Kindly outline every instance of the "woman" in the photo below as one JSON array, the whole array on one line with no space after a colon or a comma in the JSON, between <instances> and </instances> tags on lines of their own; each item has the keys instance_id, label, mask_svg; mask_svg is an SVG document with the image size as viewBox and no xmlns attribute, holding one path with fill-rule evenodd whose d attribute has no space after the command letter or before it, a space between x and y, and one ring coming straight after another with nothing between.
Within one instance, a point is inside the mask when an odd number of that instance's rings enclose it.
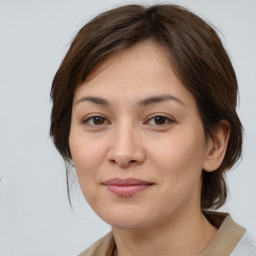
<instances>
[{"instance_id":1,"label":"woman","mask_svg":"<svg viewBox=\"0 0 256 256\"><path fill-rule=\"evenodd\" d=\"M80 255L176 255L255 255L255 251L244 228L235 223L228 214L208 210L217 209L225 203L226 196L225 172L233 166L241 155L242 139L242 126L235 110L238 91L236 77L231 63L216 32L204 21L184 8L172 5L157 5L146 8L138 5L127 5L103 13L84 26L77 34L54 79L51 94L53 102L51 121L51 135L57 148L66 162L75 166L80 186L86 199L93 209L101 218L112 226L112 231Z\"/></svg>"}]
</instances>

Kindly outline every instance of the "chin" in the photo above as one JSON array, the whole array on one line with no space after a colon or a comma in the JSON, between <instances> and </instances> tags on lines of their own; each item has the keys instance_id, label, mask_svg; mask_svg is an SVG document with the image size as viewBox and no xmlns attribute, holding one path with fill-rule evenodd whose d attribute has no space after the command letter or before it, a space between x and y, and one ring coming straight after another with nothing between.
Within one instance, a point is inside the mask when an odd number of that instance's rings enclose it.
<instances>
[{"instance_id":1,"label":"chin","mask_svg":"<svg viewBox=\"0 0 256 256\"><path fill-rule=\"evenodd\" d=\"M154 222L151 215L151 217L149 220L149 215L145 216L142 211L138 212L133 212L133 214L130 210L130 212L126 212L120 213L122 212L116 212L110 215L110 211L108 215L99 215L102 219L114 228L125 230L143 230L149 227L149 226L153 226L152 223Z\"/></svg>"},{"instance_id":2,"label":"chin","mask_svg":"<svg viewBox=\"0 0 256 256\"><path fill-rule=\"evenodd\" d=\"M127 220L119 221L115 220L114 222L109 223L112 227L117 229L131 231L135 231L144 230L148 228L148 226L145 222L145 221L142 222L131 220L128 222Z\"/></svg>"}]
</instances>

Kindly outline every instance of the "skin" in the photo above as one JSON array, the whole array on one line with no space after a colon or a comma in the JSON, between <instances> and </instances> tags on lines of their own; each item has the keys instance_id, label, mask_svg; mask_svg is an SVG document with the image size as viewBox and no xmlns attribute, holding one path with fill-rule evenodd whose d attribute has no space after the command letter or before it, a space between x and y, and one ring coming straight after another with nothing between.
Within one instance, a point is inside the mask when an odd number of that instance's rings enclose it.
<instances>
[{"instance_id":1,"label":"skin","mask_svg":"<svg viewBox=\"0 0 256 256\"><path fill-rule=\"evenodd\" d=\"M86 199L96 213L105 221L111 225L117 246L119 256L134 255L176 255L197 255L202 252L212 239L217 229L210 224L201 212L200 205L201 177L202 169L209 171L217 169L224 157L229 134L229 127L227 123L221 122L212 139L206 139L202 123L195 100L189 91L184 87L175 74L163 48L152 42L148 41L123 51L119 54L106 60L95 69L88 77L86 81L77 87L74 96L70 135L69 140L72 157L77 173L81 189ZM108 189L103 183L112 178L134 178L153 183L147 188L130 196L118 196ZM153 101L151 97L159 97Z\"/></svg>"}]
</instances>

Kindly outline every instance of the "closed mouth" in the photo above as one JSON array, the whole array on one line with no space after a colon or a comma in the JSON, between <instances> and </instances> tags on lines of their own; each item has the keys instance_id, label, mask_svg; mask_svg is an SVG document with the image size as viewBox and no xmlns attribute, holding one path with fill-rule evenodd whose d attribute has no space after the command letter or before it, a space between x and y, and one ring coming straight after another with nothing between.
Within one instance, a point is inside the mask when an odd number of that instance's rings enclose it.
<instances>
[{"instance_id":1,"label":"closed mouth","mask_svg":"<svg viewBox=\"0 0 256 256\"><path fill-rule=\"evenodd\" d=\"M154 183L137 179L132 178L124 179L114 178L116 179L112 179L108 180L107 181L102 183L104 185L112 192L117 195L123 197L127 197L132 196L152 186Z\"/></svg>"}]
</instances>

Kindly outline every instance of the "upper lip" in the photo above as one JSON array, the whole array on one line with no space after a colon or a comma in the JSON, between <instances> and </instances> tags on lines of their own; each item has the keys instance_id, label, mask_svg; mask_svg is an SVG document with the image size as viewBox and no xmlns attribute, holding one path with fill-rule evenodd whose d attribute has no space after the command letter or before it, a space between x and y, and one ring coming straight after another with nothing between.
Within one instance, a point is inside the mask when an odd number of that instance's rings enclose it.
<instances>
[{"instance_id":1,"label":"upper lip","mask_svg":"<svg viewBox=\"0 0 256 256\"><path fill-rule=\"evenodd\" d=\"M108 180L102 183L105 185L151 185L154 183L146 181L138 179L132 178L123 179L117 178L112 179Z\"/></svg>"}]
</instances>

